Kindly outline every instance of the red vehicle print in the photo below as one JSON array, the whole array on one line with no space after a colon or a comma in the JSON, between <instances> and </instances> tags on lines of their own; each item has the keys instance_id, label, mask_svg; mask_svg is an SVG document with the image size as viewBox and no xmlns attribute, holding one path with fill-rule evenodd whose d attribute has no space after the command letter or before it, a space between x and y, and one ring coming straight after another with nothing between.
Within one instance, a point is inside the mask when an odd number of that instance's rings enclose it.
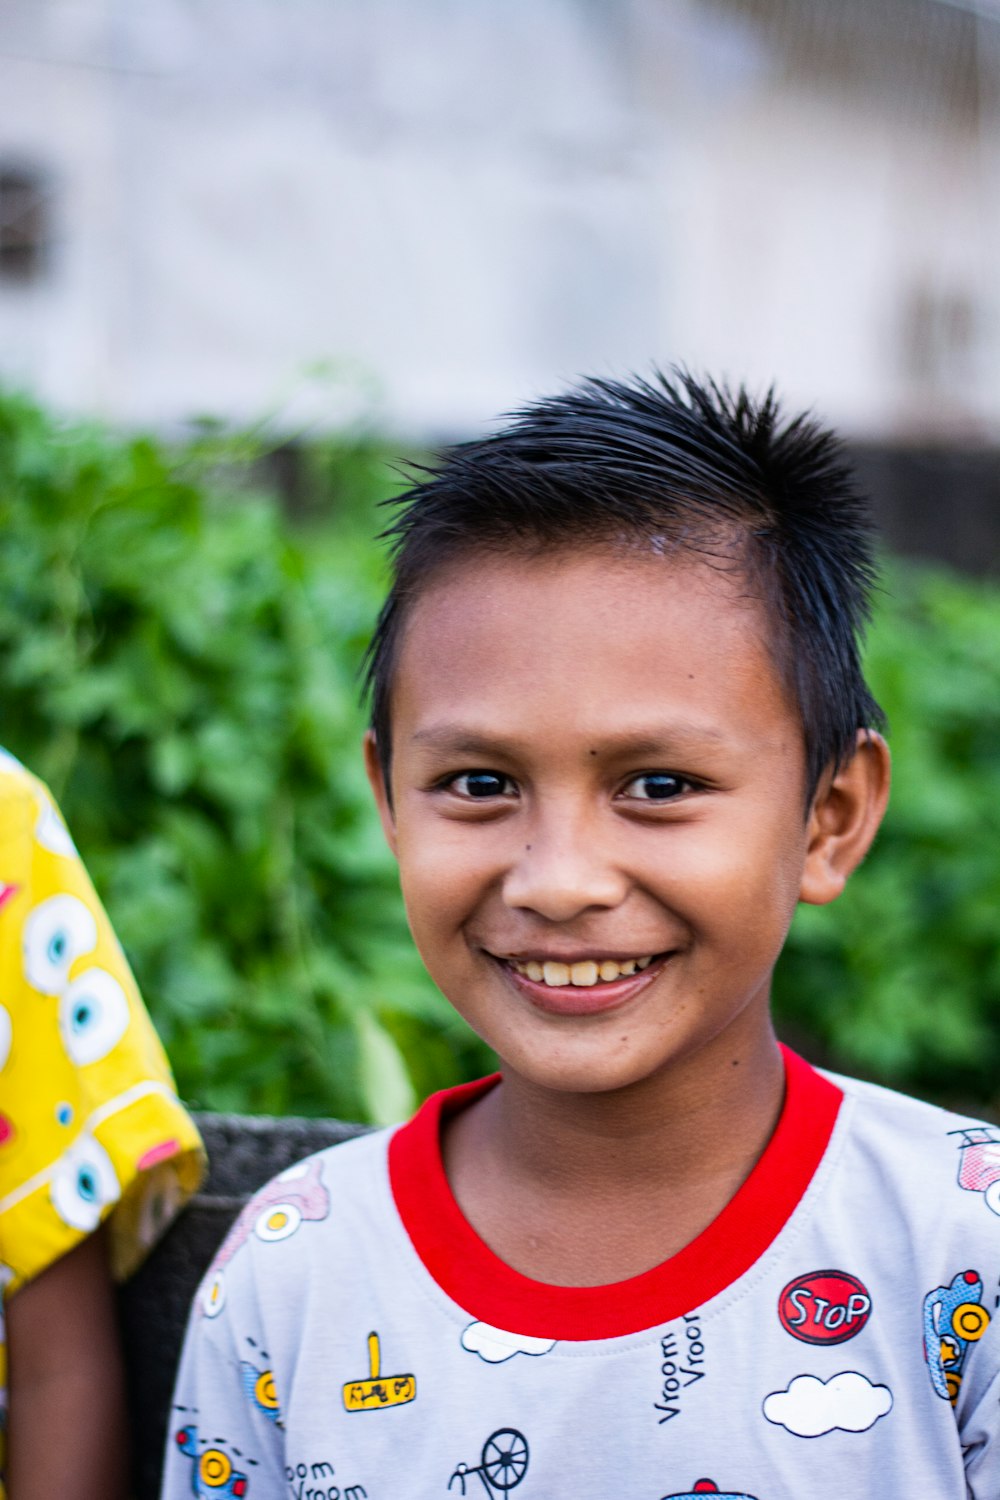
<instances>
[{"instance_id":1,"label":"red vehicle print","mask_svg":"<svg viewBox=\"0 0 1000 1500\"><path fill-rule=\"evenodd\" d=\"M329 1195L323 1184L319 1159L312 1158L286 1169L252 1197L239 1214L217 1254L198 1300L199 1311L211 1317L220 1311L225 1302L224 1268L252 1234L263 1242L277 1242L288 1238L295 1233L303 1222L325 1220L329 1213Z\"/></svg>"},{"instance_id":2,"label":"red vehicle print","mask_svg":"<svg viewBox=\"0 0 1000 1500\"><path fill-rule=\"evenodd\" d=\"M959 1186L969 1191L982 1193L987 1207L995 1214L1000 1215L1000 1130L991 1126L972 1126L948 1133L960 1137L958 1144L961 1152L958 1173Z\"/></svg>"},{"instance_id":3,"label":"red vehicle print","mask_svg":"<svg viewBox=\"0 0 1000 1500\"><path fill-rule=\"evenodd\" d=\"M214 1270L222 1269L253 1233L262 1241L272 1242L286 1239L296 1232L302 1222L324 1220L329 1214L329 1196L322 1182L320 1163L315 1158L287 1169L258 1192L242 1210L216 1258Z\"/></svg>"},{"instance_id":4,"label":"red vehicle print","mask_svg":"<svg viewBox=\"0 0 1000 1500\"><path fill-rule=\"evenodd\" d=\"M744 1492L720 1492L713 1480L703 1478L696 1481L691 1491L672 1494L664 1497L663 1500L697 1500L701 1497L707 1495L715 1496L717 1500L755 1500L755 1497L749 1495Z\"/></svg>"}]
</instances>

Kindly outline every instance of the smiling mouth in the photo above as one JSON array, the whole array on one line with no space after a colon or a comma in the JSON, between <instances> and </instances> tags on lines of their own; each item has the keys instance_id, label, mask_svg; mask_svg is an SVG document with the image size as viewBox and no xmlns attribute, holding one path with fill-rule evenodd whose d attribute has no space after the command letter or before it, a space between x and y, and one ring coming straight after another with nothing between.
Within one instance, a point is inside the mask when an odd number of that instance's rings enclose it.
<instances>
[{"instance_id":1,"label":"smiling mouth","mask_svg":"<svg viewBox=\"0 0 1000 1500\"><path fill-rule=\"evenodd\" d=\"M650 967L657 955L624 960L583 960L569 964L561 961L549 960L544 961L530 960L524 961L508 958L503 961L524 978L554 988L570 986L588 988L613 983L623 978L630 978Z\"/></svg>"},{"instance_id":2,"label":"smiling mouth","mask_svg":"<svg viewBox=\"0 0 1000 1500\"><path fill-rule=\"evenodd\" d=\"M667 951L658 954L626 959L582 959L569 963L561 960L491 956L520 994L541 1011L558 1016L592 1016L616 1010L644 991L662 972L673 952Z\"/></svg>"}]
</instances>

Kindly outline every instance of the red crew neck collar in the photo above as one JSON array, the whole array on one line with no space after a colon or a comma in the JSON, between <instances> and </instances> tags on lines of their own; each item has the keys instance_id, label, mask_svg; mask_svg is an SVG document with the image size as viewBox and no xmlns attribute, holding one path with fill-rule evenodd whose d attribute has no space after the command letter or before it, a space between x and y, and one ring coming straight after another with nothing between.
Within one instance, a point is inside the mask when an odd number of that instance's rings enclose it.
<instances>
[{"instance_id":1,"label":"red crew neck collar","mask_svg":"<svg viewBox=\"0 0 1000 1500\"><path fill-rule=\"evenodd\" d=\"M828 1144L843 1097L841 1090L784 1046L786 1097L776 1129L752 1172L725 1208L696 1239L672 1257L638 1276L603 1286L565 1287L532 1280L510 1267L491 1251L463 1216L444 1173L440 1144L442 1121L496 1085L498 1075L432 1095L409 1123L398 1129L388 1145L391 1189L405 1228L422 1263L442 1290L472 1316L507 1331L557 1340L587 1340L620 1337L668 1322L702 1305L746 1273L775 1239L806 1192Z\"/></svg>"}]
</instances>

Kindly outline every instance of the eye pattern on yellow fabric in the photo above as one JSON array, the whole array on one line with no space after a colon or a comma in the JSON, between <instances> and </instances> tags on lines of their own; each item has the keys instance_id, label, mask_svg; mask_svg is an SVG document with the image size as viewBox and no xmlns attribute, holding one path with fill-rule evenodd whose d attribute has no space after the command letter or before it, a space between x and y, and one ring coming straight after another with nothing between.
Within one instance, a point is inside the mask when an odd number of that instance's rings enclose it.
<instances>
[{"instance_id":1,"label":"eye pattern on yellow fabric","mask_svg":"<svg viewBox=\"0 0 1000 1500\"><path fill-rule=\"evenodd\" d=\"M104 1206L116 1201L120 1195L120 1185L108 1153L92 1138L81 1137L66 1153L56 1168L51 1182L51 1199L56 1212L71 1226L86 1232L92 1232L99 1224Z\"/></svg>"},{"instance_id":2,"label":"eye pattern on yellow fabric","mask_svg":"<svg viewBox=\"0 0 1000 1500\"><path fill-rule=\"evenodd\" d=\"M58 995L67 983L71 967L75 959L93 950L97 943L97 924L94 917L82 901L71 895L60 893L34 908L25 921L23 939L25 976L32 987L47 995Z\"/></svg>"},{"instance_id":3,"label":"eye pattern on yellow fabric","mask_svg":"<svg viewBox=\"0 0 1000 1500\"><path fill-rule=\"evenodd\" d=\"M75 1064L84 1066L100 1060L120 1041L129 1024L129 1007L123 988L113 976L102 969L92 967L68 984L60 999L60 1028L67 1051Z\"/></svg>"},{"instance_id":4,"label":"eye pattern on yellow fabric","mask_svg":"<svg viewBox=\"0 0 1000 1500\"><path fill-rule=\"evenodd\" d=\"M121 950L64 823L45 786L0 749L0 1241L8 1267L0 1268L0 1291L7 1297L108 1219L111 1269L119 1279L132 1271L198 1185L205 1165L198 1133L176 1095L168 1065ZM0 1413L4 1408L3 1319L0 1315ZM0 1496L3 1500L2 1455L0 1451Z\"/></svg>"}]
</instances>

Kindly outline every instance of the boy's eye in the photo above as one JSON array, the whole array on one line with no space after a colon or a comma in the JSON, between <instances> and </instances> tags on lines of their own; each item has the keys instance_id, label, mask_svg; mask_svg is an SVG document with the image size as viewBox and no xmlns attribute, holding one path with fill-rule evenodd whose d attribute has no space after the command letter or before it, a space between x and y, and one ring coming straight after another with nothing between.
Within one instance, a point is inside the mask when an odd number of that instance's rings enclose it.
<instances>
[{"instance_id":1,"label":"boy's eye","mask_svg":"<svg viewBox=\"0 0 1000 1500\"><path fill-rule=\"evenodd\" d=\"M489 771L471 771L451 778L447 784L448 789L461 796L477 800L500 797L509 794L513 787L510 777Z\"/></svg>"},{"instance_id":2,"label":"boy's eye","mask_svg":"<svg viewBox=\"0 0 1000 1500\"><path fill-rule=\"evenodd\" d=\"M647 800L653 802L663 802L677 797L691 788L692 783L677 775L670 773L645 773L632 779L624 789L624 794L635 800Z\"/></svg>"}]
</instances>

